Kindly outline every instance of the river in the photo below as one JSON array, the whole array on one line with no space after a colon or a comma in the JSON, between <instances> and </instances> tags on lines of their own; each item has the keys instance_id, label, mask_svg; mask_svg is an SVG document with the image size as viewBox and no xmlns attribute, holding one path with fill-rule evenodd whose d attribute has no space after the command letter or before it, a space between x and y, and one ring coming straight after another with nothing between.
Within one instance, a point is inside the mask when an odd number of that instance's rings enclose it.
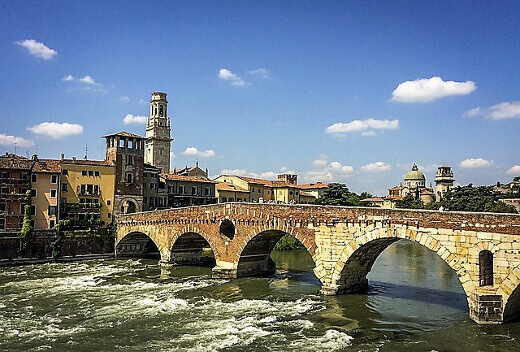
<instances>
[{"instance_id":1,"label":"river","mask_svg":"<svg viewBox=\"0 0 520 352\"><path fill-rule=\"evenodd\" d=\"M455 273L435 254L414 242L400 241L386 249L377 260L369 277L370 286L368 294L353 294L328 297L319 295L319 282L312 272L313 261L306 251L273 252L272 256L277 264L277 274L267 278L245 278L234 280L212 280L210 268L190 267L159 268L155 259L116 259L0 268L0 351L307 351L520 351L520 322L497 326L479 326L469 319L465 295Z\"/></svg>"}]
</instances>

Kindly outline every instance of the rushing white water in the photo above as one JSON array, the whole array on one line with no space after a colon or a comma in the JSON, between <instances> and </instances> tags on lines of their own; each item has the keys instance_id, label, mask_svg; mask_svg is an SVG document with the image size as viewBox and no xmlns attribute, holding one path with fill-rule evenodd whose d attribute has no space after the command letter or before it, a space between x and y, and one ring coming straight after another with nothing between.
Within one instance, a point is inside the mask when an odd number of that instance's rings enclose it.
<instances>
[{"instance_id":1,"label":"rushing white water","mask_svg":"<svg viewBox=\"0 0 520 352\"><path fill-rule=\"evenodd\" d=\"M162 271L153 260L112 260L42 265L0 269L0 351L327 351L460 351L488 351L487 346L500 346L495 351L516 351L520 349L520 324L507 324L501 327L480 327L468 320L465 298L456 276L426 252L400 245L378 260L370 277L372 286L367 294L325 297L318 294L319 283L312 273L312 259L293 253L279 253L277 259L282 273L269 278L247 278L235 280L212 280L209 268L178 267ZM279 261L290 257L290 262L304 263L301 267L292 268ZM403 263L403 252L416 259Z\"/></svg>"}]
</instances>

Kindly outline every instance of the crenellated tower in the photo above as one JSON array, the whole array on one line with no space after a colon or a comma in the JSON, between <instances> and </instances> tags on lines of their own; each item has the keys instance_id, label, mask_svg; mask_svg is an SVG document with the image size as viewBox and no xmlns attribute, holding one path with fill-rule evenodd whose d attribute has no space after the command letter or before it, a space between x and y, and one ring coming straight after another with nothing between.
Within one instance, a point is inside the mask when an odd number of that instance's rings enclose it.
<instances>
[{"instance_id":1,"label":"crenellated tower","mask_svg":"<svg viewBox=\"0 0 520 352\"><path fill-rule=\"evenodd\" d=\"M161 169L161 173L168 173L170 168L170 151L172 138L170 137L171 131L170 120L167 113L167 106L166 93L155 92L151 94L150 107L150 115L147 122L146 131L146 139L145 162Z\"/></svg>"}]
</instances>

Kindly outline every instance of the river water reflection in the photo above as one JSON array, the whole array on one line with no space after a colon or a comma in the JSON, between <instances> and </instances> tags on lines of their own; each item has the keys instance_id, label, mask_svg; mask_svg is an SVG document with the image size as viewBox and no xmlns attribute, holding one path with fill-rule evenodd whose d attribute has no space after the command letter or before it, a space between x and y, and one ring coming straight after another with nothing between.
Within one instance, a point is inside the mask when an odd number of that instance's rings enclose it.
<instances>
[{"instance_id":1,"label":"river water reflection","mask_svg":"<svg viewBox=\"0 0 520 352\"><path fill-rule=\"evenodd\" d=\"M326 297L319 295L319 282L312 272L313 261L305 251L275 252L271 255L277 264L277 274L268 278L245 278L234 280L211 280L211 268L177 267L166 270L157 267L157 261L146 259L125 259L4 268L0 268L0 351L292 351L520 351L520 322L497 326L478 326L469 319L465 295L455 273L435 254L415 243L401 241L386 249L376 262L369 276L370 288L368 293Z\"/></svg>"}]
</instances>

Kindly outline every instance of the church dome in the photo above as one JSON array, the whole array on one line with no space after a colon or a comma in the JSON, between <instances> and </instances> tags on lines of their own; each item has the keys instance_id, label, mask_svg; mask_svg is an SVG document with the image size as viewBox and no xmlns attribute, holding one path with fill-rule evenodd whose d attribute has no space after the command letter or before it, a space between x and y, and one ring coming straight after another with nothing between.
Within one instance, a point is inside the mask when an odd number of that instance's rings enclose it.
<instances>
[{"instance_id":1,"label":"church dome","mask_svg":"<svg viewBox=\"0 0 520 352\"><path fill-rule=\"evenodd\" d=\"M405 181L413 181L411 180L420 181L425 181L426 179L423 173L419 171L418 172L418 168L414 162L414 164L412 168L412 170L407 173L404 178Z\"/></svg>"}]
</instances>

